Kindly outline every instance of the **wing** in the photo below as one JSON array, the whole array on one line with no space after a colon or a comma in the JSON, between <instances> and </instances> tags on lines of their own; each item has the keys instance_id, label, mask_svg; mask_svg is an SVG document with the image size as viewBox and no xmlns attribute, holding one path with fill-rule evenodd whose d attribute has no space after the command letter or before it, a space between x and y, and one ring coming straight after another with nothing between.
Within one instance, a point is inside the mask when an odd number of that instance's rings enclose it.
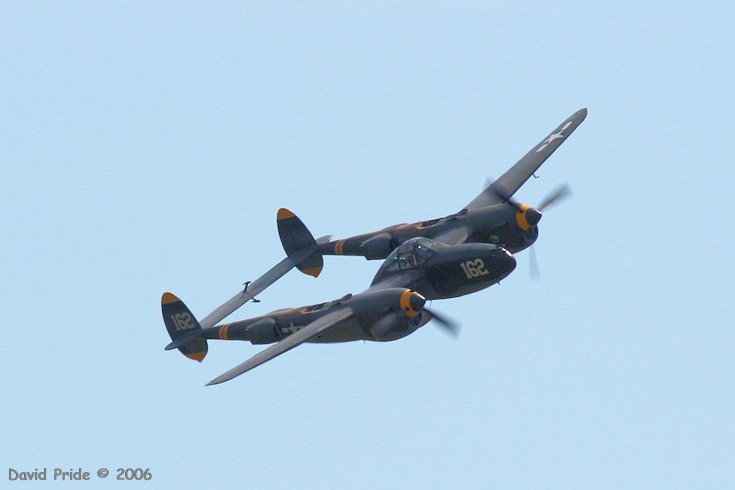
<instances>
[{"instance_id":1,"label":"wing","mask_svg":"<svg viewBox=\"0 0 735 490\"><path fill-rule=\"evenodd\" d=\"M207 386L221 383L232 379L278 356L321 334L338 323L343 321L352 316L353 310L348 307L344 307L338 310L321 317L305 327L266 349L260 352L241 364L226 372L209 382Z\"/></svg>"},{"instance_id":2,"label":"wing","mask_svg":"<svg viewBox=\"0 0 735 490\"><path fill-rule=\"evenodd\" d=\"M319 249L318 245L329 240L330 237L322 237L316 241L316 245L302 249L288 256L256 280L250 282L245 289L217 308L199 322L202 329L210 328L228 316L244 304L252 299L283 276L292 269L301 263Z\"/></svg>"},{"instance_id":3,"label":"wing","mask_svg":"<svg viewBox=\"0 0 735 490\"><path fill-rule=\"evenodd\" d=\"M573 114L533 148L512 167L466 206L467 209L475 209L503 202L511 197L583 121L587 115L587 109L583 108Z\"/></svg>"}]
</instances>

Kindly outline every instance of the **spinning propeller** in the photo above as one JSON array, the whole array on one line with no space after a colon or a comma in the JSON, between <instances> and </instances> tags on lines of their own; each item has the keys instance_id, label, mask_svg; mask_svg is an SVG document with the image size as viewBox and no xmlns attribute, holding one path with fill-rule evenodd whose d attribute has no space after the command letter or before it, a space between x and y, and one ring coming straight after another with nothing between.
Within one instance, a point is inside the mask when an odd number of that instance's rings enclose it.
<instances>
[{"instance_id":1,"label":"spinning propeller","mask_svg":"<svg viewBox=\"0 0 735 490\"><path fill-rule=\"evenodd\" d=\"M561 200L563 200L570 196L571 196L571 190L568 184L564 183L558 187L551 193L544 198L538 206L539 213L545 209L551 206Z\"/></svg>"},{"instance_id":2,"label":"spinning propeller","mask_svg":"<svg viewBox=\"0 0 735 490\"><path fill-rule=\"evenodd\" d=\"M506 191L502 186L496 183L490 186L490 187L499 198L516 208L518 210L516 217L518 225L522 230L527 231L538 225L542 217L542 212L561 202L571 195L571 189L567 183L562 184L555 189L550 193L535 207L514 200L511 194ZM529 250L530 274L532 278L537 279L540 277L538 261L534 246L532 245Z\"/></svg>"},{"instance_id":3,"label":"spinning propeller","mask_svg":"<svg viewBox=\"0 0 735 490\"><path fill-rule=\"evenodd\" d=\"M528 204L521 203L513 199L511 194L506 191L501 185L494 183L490 187L497 196L502 200L513 206L518 210L517 219L519 227L525 231L535 226L540 222L542 215L542 211L557 203L571 195L571 188L565 183L561 185L544 198L538 206L534 207Z\"/></svg>"},{"instance_id":4,"label":"spinning propeller","mask_svg":"<svg viewBox=\"0 0 735 490\"><path fill-rule=\"evenodd\" d=\"M429 314L432 319L436 320L436 325L444 330L444 332L454 338L458 338L461 330L461 326L455 321L445 316L434 311L426 310Z\"/></svg>"},{"instance_id":5,"label":"spinning propeller","mask_svg":"<svg viewBox=\"0 0 735 490\"><path fill-rule=\"evenodd\" d=\"M459 335L461 327L458 323L434 311L424 308L426 304L426 299L420 294L410 290L406 290L401 297L401 307L408 317L415 317L419 315L422 310L428 313L431 319L436 319L436 324L451 336L457 338Z\"/></svg>"},{"instance_id":6,"label":"spinning propeller","mask_svg":"<svg viewBox=\"0 0 735 490\"><path fill-rule=\"evenodd\" d=\"M543 199L537 207L539 214L545 210L571 196L571 190L568 184L564 183L558 187ZM540 279L540 274L538 260L534 245L532 245L529 250L530 274L533 279Z\"/></svg>"}]
</instances>

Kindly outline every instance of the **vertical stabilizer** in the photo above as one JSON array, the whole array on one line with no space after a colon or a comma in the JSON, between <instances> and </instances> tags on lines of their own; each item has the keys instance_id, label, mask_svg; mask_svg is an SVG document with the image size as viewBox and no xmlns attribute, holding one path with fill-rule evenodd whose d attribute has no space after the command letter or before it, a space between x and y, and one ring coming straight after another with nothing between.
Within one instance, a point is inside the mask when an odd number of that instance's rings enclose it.
<instances>
[{"instance_id":1,"label":"vertical stabilizer","mask_svg":"<svg viewBox=\"0 0 735 490\"><path fill-rule=\"evenodd\" d=\"M298 251L312 247L317 247L315 251L296 266L302 272L317 278L323 269L323 257L312 234L295 214L286 208L280 208L277 214L277 223L279 235L286 254L290 256Z\"/></svg>"}]
</instances>

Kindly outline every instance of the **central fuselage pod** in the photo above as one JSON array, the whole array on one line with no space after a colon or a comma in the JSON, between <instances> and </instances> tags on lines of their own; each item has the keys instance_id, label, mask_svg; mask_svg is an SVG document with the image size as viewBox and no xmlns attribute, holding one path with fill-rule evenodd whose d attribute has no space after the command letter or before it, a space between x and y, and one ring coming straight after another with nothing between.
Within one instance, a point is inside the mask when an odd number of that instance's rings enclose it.
<instances>
[{"instance_id":1,"label":"central fuselage pod","mask_svg":"<svg viewBox=\"0 0 735 490\"><path fill-rule=\"evenodd\" d=\"M447 245L425 238L414 238L403 243L390 254L374 278L372 286L382 284L393 287L406 287L418 292L428 299L443 299L461 296L481 290L497 283L506 277L515 269L516 261L510 252L499 246L482 243L473 243L454 245Z\"/></svg>"}]
</instances>

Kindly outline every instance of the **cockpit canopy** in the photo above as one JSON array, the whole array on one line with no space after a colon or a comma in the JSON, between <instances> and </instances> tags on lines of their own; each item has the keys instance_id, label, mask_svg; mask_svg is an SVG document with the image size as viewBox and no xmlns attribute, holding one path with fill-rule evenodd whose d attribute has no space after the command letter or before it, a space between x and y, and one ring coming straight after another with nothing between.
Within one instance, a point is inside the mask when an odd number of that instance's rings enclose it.
<instances>
[{"instance_id":1,"label":"cockpit canopy","mask_svg":"<svg viewBox=\"0 0 735 490\"><path fill-rule=\"evenodd\" d=\"M384 269L387 272L393 272L413 270L419 267L436 254L443 244L439 243L427 238L420 237L408 240L396 248L385 260Z\"/></svg>"}]
</instances>

